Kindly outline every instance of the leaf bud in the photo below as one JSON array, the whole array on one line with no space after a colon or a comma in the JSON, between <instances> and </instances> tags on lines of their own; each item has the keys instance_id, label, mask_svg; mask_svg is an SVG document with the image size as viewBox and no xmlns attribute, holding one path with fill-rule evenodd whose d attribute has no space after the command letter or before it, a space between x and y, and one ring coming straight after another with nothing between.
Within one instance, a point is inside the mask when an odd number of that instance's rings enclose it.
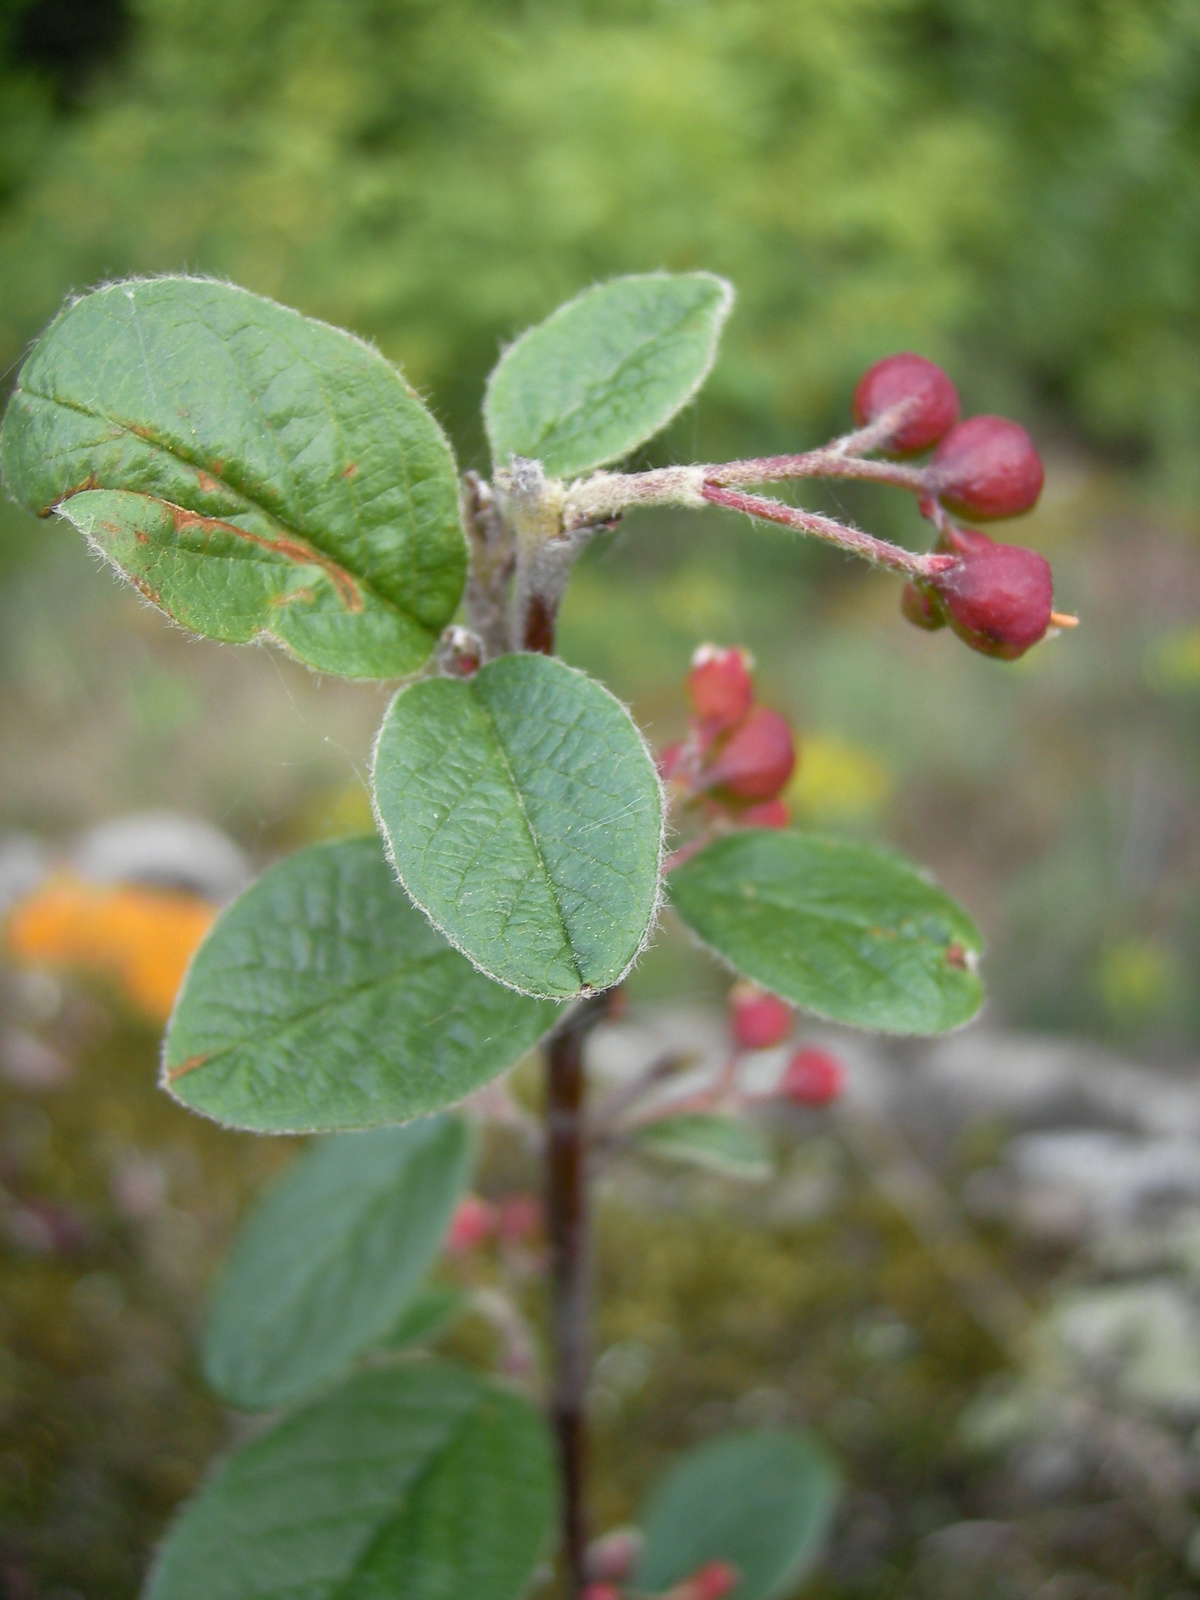
<instances>
[{"instance_id":1,"label":"leaf bud","mask_svg":"<svg viewBox=\"0 0 1200 1600\"><path fill-rule=\"evenodd\" d=\"M688 696L695 716L713 733L733 727L751 709L754 694L751 673L753 659L748 652L738 647L723 648L705 643L694 652L686 684Z\"/></svg>"},{"instance_id":2,"label":"leaf bud","mask_svg":"<svg viewBox=\"0 0 1200 1600\"><path fill-rule=\"evenodd\" d=\"M951 511L980 520L1000 520L1027 512L1037 503L1044 481L1044 466L1029 434L1019 423L999 416L980 415L958 424L943 438L932 459L930 470L939 498Z\"/></svg>"},{"instance_id":3,"label":"leaf bud","mask_svg":"<svg viewBox=\"0 0 1200 1600\"><path fill-rule=\"evenodd\" d=\"M478 635L464 626L453 624L445 629L439 639L436 656L439 672L444 676L459 678L471 678L481 665L483 654L483 644Z\"/></svg>"},{"instance_id":4,"label":"leaf bud","mask_svg":"<svg viewBox=\"0 0 1200 1600\"><path fill-rule=\"evenodd\" d=\"M823 1107L838 1098L844 1090L845 1073L841 1062L829 1052L816 1047L802 1047L795 1052L788 1061L778 1087L779 1095L797 1104L807 1107Z\"/></svg>"},{"instance_id":5,"label":"leaf bud","mask_svg":"<svg viewBox=\"0 0 1200 1600\"><path fill-rule=\"evenodd\" d=\"M896 406L909 401L901 419L885 443L891 453L903 455L923 451L941 440L954 425L959 415L959 399L953 383L939 366L916 354L902 353L883 359L869 368L858 382L852 401L852 415L860 428L874 421Z\"/></svg>"},{"instance_id":6,"label":"leaf bud","mask_svg":"<svg viewBox=\"0 0 1200 1600\"><path fill-rule=\"evenodd\" d=\"M795 765L795 751L792 733L787 722L779 713L759 705L753 709L714 750L713 755L703 774L703 786L708 789L721 789L740 799L762 801L773 800L787 784Z\"/></svg>"},{"instance_id":7,"label":"leaf bud","mask_svg":"<svg viewBox=\"0 0 1200 1600\"><path fill-rule=\"evenodd\" d=\"M1052 620L1053 583L1050 565L1040 554L1024 547L995 543L977 530L954 529L947 540L961 559L958 565L933 580L945 615L955 633L974 650L997 659L1014 660L1043 638Z\"/></svg>"},{"instance_id":8,"label":"leaf bud","mask_svg":"<svg viewBox=\"0 0 1200 1600\"><path fill-rule=\"evenodd\" d=\"M779 1044L790 1033L793 1023L792 1007L778 997L746 981L733 984L728 996L731 1033L739 1049L767 1049Z\"/></svg>"}]
</instances>

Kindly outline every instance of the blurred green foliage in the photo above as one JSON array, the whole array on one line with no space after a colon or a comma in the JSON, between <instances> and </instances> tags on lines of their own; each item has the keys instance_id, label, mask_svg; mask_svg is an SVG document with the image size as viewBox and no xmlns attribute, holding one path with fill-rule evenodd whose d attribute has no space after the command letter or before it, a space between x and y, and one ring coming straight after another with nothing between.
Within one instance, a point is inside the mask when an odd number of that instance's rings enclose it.
<instances>
[{"instance_id":1,"label":"blurred green foliage","mask_svg":"<svg viewBox=\"0 0 1200 1600\"><path fill-rule=\"evenodd\" d=\"M804 439L841 418L854 376L870 358L908 345L952 361L969 405L1040 409L1189 483L1200 475L1191 446L1200 424L1200 10L1175 0L715 0L130 0L128 38L114 24L110 67L91 77L45 45L45 15L68 0L8 0L0 11L0 365L9 366L67 291L116 273L192 269L221 274L374 336L432 394L470 459L480 456L476 403L500 342L593 278L628 269L707 267L731 276L742 297L701 423L705 447ZM81 10L125 14L111 0Z\"/></svg>"}]
</instances>

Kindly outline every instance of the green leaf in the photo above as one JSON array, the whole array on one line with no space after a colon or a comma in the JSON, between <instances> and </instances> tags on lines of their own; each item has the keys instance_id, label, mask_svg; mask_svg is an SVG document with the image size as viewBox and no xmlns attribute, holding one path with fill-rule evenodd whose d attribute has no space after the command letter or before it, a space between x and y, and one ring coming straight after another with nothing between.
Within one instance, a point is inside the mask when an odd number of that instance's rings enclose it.
<instances>
[{"instance_id":1,"label":"green leaf","mask_svg":"<svg viewBox=\"0 0 1200 1600\"><path fill-rule=\"evenodd\" d=\"M155 605L198 633L235 643L267 634L311 666L347 677L396 677L420 667L457 607L466 574L454 457L439 427L397 370L376 351L351 335L230 285L185 276L114 283L67 305L23 364L0 434L0 462L9 490L40 516L59 511Z\"/></svg>"},{"instance_id":2,"label":"green leaf","mask_svg":"<svg viewBox=\"0 0 1200 1600\"><path fill-rule=\"evenodd\" d=\"M453 1366L422 1361L356 1376L322 1399L291 1415L228 1459L184 1510L166 1537L146 1589L146 1600L515 1600L524 1592L545 1544L554 1502L551 1452L544 1422L527 1402Z\"/></svg>"},{"instance_id":3,"label":"green leaf","mask_svg":"<svg viewBox=\"0 0 1200 1600\"><path fill-rule=\"evenodd\" d=\"M769 1177L772 1171L770 1155L757 1133L742 1120L726 1116L698 1113L689 1113L654 1121L636 1131L634 1142L638 1149L667 1160L702 1167L725 1176L759 1182Z\"/></svg>"},{"instance_id":4,"label":"green leaf","mask_svg":"<svg viewBox=\"0 0 1200 1600\"><path fill-rule=\"evenodd\" d=\"M725 1437L699 1447L674 1464L653 1495L643 1521L645 1543L635 1579L638 1589L656 1592L672 1587L707 1561L724 1560L736 1565L742 1577L729 1600L775 1600L791 1593L815 1563L841 1493L838 1474L829 1456L808 1433L765 1430Z\"/></svg>"},{"instance_id":5,"label":"green leaf","mask_svg":"<svg viewBox=\"0 0 1200 1600\"><path fill-rule=\"evenodd\" d=\"M428 1283L416 1292L396 1322L378 1343L383 1349L396 1350L430 1342L442 1334L470 1307L470 1296L463 1290L450 1284Z\"/></svg>"},{"instance_id":6,"label":"green leaf","mask_svg":"<svg viewBox=\"0 0 1200 1600\"><path fill-rule=\"evenodd\" d=\"M567 479L621 458L659 431L693 397L713 365L719 333L732 304L733 292L727 281L703 271L674 275L659 273L621 278L590 288L519 338L505 352L489 380L483 413L495 463L505 466L513 455L540 460L549 476Z\"/></svg>"},{"instance_id":7,"label":"green leaf","mask_svg":"<svg viewBox=\"0 0 1200 1600\"><path fill-rule=\"evenodd\" d=\"M400 1127L344 1135L324 1141L300 1156L242 1224L213 1299L204 1344L204 1373L214 1389L246 1409L269 1409L302 1398L335 1376L393 1326L436 1254L469 1172L470 1140L462 1118L441 1115Z\"/></svg>"},{"instance_id":8,"label":"green leaf","mask_svg":"<svg viewBox=\"0 0 1200 1600\"><path fill-rule=\"evenodd\" d=\"M857 842L787 831L747 830L725 836L673 871L668 881L672 904L691 929L738 972L793 1003L831 1020L893 1033L935 1033L962 1025L977 1011L983 992L975 970L982 939L968 915L911 864L888 852Z\"/></svg>"},{"instance_id":9,"label":"green leaf","mask_svg":"<svg viewBox=\"0 0 1200 1600\"><path fill-rule=\"evenodd\" d=\"M276 865L222 913L193 960L172 1018L164 1052L163 1086L185 1105L230 1126L269 1132L321 1131L402 1122L455 1103L519 1059L554 1022L558 1007L515 994L484 977L438 935L397 886L376 836L315 845Z\"/></svg>"},{"instance_id":10,"label":"green leaf","mask_svg":"<svg viewBox=\"0 0 1200 1600\"><path fill-rule=\"evenodd\" d=\"M652 760L626 709L601 686L555 658L518 653L489 662L471 679L430 678L398 693L385 718L376 748L374 779L377 809L400 878L411 897L448 939L485 973L525 993L560 998L606 988L625 975L646 939L658 904L662 822L661 792Z\"/></svg>"}]
</instances>

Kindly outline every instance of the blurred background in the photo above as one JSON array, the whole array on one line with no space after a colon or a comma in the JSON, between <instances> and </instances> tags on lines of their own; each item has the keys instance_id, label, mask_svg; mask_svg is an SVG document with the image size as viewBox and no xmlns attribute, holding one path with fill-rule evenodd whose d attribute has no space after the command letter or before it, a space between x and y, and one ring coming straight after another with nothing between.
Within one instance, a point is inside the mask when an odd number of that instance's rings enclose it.
<instances>
[{"instance_id":1,"label":"blurred background","mask_svg":"<svg viewBox=\"0 0 1200 1600\"><path fill-rule=\"evenodd\" d=\"M947 1058L883 1050L861 1068L916 1087L893 1113L939 1197L1044 1322L1072 1295L1134 1291L1134 1329L1105 1303L1081 1338L1114 1415L1173 1463L1166 1489L1123 1478L1077 1415L1067 1442L975 1427L995 1448L973 1456L962 1421L997 1382L1031 1381L903 1207L881 1199L862 1141L819 1120L806 1130L795 1206L782 1217L706 1186L693 1235L672 1190L609 1222L610 1361L602 1503L612 1521L666 1446L734 1415L803 1415L841 1448L853 1492L821 1585L830 1594L1040 1594L1051 1600L1200 1593L1187 1568L1200 1406L1200 1324L1189 1275L1200 1270L1200 1085L1200 450L1200 8L1183 0L215 0L0 0L0 381L9 386L25 349L67 294L118 274L192 270L223 276L370 337L406 370L453 436L462 465L488 470L477 408L500 345L589 282L617 272L706 267L731 277L740 295L711 382L645 463L801 449L845 428L855 378L880 355L913 348L947 366L969 411L1003 410L1034 432L1048 464L1042 505L1011 534L1052 558L1058 603L1083 626L1004 666L901 622L895 583L782 533L721 516L638 515L590 551L565 605L560 648L627 699L656 745L680 733L689 654L706 638L754 650L763 698L791 715L803 752L789 799L801 824L883 837L915 854L976 914L988 941L986 1018L956 1045L957 1081L978 1087L951 1116ZM10 1600L132 1596L156 1534L232 1425L203 1390L191 1353L202 1294L241 1204L289 1149L201 1125L154 1091L156 1040L196 918L274 856L317 837L370 825L362 776L386 689L318 680L276 652L190 640L98 567L74 532L0 506L0 913L67 865L72 889L25 928L0 972L0 1593ZM725 981L670 928L632 981L635 1014L719 1006ZM806 500L899 541L920 541L923 526L900 497L842 487ZM645 1353L674 1316L707 1346L660 1384ZM1095 1198L1120 1165L1102 1134L1143 1163L1115 1208ZM1152 1395L1128 1382L1129 1354L1178 1380ZM149 919L131 879L183 892ZM637 1269L653 1235L658 1277Z\"/></svg>"}]
</instances>

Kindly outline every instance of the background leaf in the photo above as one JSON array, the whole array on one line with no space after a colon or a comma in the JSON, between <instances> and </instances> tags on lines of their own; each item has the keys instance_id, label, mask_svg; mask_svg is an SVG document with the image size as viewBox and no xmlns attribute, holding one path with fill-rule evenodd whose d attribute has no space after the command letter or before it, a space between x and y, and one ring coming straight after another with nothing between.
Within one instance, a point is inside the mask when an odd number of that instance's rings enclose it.
<instances>
[{"instance_id":1,"label":"background leaf","mask_svg":"<svg viewBox=\"0 0 1200 1600\"><path fill-rule=\"evenodd\" d=\"M316 668L350 677L399 677L420 667L457 606L466 573L454 461L442 431L398 372L379 353L350 335L228 284L178 277L111 284L69 305L47 330L21 369L0 436L0 461L8 488L39 515L58 509L159 608L199 633L236 643L266 633Z\"/></svg>"},{"instance_id":2,"label":"background leaf","mask_svg":"<svg viewBox=\"0 0 1200 1600\"><path fill-rule=\"evenodd\" d=\"M700 1113L690 1113L656 1120L637 1130L633 1142L639 1150L664 1159L705 1168L725 1176L751 1181L761 1181L771 1176L772 1168L769 1152L756 1131L743 1120L733 1117Z\"/></svg>"},{"instance_id":3,"label":"background leaf","mask_svg":"<svg viewBox=\"0 0 1200 1600\"><path fill-rule=\"evenodd\" d=\"M505 465L513 454L540 460L551 477L573 477L625 455L659 431L693 396L712 367L721 328L732 304L733 292L727 281L705 271L673 275L658 273L621 278L590 288L527 332L506 350L488 382L484 418L495 463Z\"/></svg>"},{"instance_id":4,"label":"background leaf","mask_svg":"<svg viewBox=\"0 0 1200 1600\"><path fill-rule=\"evenodd\" d=\"M447 944L398 887L376 836L315 845L275 865L221 915L194 958L171 1021L164 1052L164 1085L182 1103L223 1123L256 1131L293 1132L375 1126L407 1120L455 1103L519 1059L553 1023L558 1008L494 984Z\"/></svg>"},{"instance_id":5,"label":"background leaf","mask_svg":"<svg viewBox=\"0 0 1200 1600\"><path fill-rule=\"evenodd\" d=\"M888 852L858 842L787 831L749 829L723 837L673 871L669 879L670 900L689 927L737 971L780 996L830 1020L897 1033L935 1033L966 1023L982 1002L982 989L974 968L982 941L967 914L908 862Z\"/></svg>"},{"instance_id":6,"label":"background leaf","mask_svg":"<svg viewBox=\"0 0 1200 1600\"><path fill-rule=\"evenodd\" d=\"M435 925L485 973L526 993L565 998L620 981L641 947L658 904L662 817L660 788L652 760L627 711L602 686L554 658L531 653L499 657L468 680L430 678L400 692L387 713L376 748L374 779L377 808L402 883Z\"/></svg>"},{"instance_id":7,"label":"background leaf","mask_svg":"<svg viewBox=\"0 0 1200 1600\"><path fill-rule=\"evenodd\" d=\"M791 1593L816 1560L841 1492L837 1472L829 1456L808 1433L764 1430L719 1439L699 1447L673 1465L652 1496L643 1521L645 1544L636 1576L637 1587L651 1591L666 1590L709 1560L728 1560L740 1570L741 1580L729 1600L773 1600Z\"/></svg>"},{"instance_id":8,"label":"background leaf","mask_svg":"<svg viewBox=\"0 0 1200 1600\"><path fill-rule=\"evenodd\" d=\"M215 1389L244 1409L268 1409L303 1397L332 1378L393 1326L436 1254L456 1202L467 1184L470 1156L469 1132L461 1118L443 1115L398 1127L340 1136L306 1151L250 1214L239 1231L212 1302L204 1344L204 1374Z\"/></svg>"},{"instance_id":9,"label":"background leaf","mask_svg":"<svg viewBox=\"0 0 1200 1600\"><path fill-rule=\"evenodd\" d=\"M331 1394L293 1414L231 1457L186 1507L165 1541L146 1590L146 1600L390 1600L514 1600L523 1593L545 1543L553 1504L551 1455L544 1422L527 1402L464 1371L439 1363L417 1362L353 1377Z\"/></svg>"}]
</instances>

